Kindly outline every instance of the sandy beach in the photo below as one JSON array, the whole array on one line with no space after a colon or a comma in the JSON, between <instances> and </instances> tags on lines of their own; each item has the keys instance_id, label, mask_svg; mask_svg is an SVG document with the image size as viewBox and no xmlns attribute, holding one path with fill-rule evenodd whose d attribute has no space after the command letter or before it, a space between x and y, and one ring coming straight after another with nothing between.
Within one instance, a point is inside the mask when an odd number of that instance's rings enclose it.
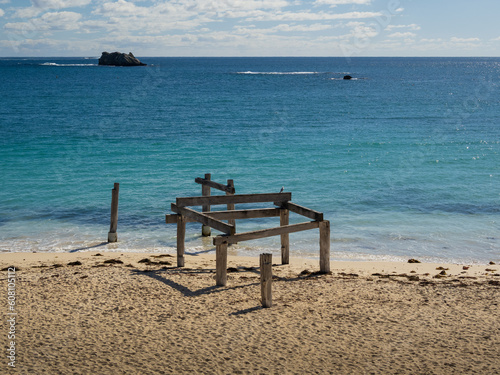
<instances>
[{"instance_id":1,"label":"sandy beach","mask_svg":"<svg viewBox=\"0 0 500 375\"><path fill-rule=\"evenodd\" d=\"M273 265L273 307L261 308L258 258L228 256L228 285L223 287L215 287L215 254L186 256L186 268L175 268L175 257L167 254L83 252L79 253L0 253L1 280L3 293L1 331L3 349L14 343L15 363L3 354L0 372L26 374L405 374L499 374L500 367L500 266L495 264L454 265L448 264L357 262L331 262L332 274L318 275L318 260L292 258L290 265ZM7 290L15 293L15 304L8 305Z\"/></svg>"}]
</instances>

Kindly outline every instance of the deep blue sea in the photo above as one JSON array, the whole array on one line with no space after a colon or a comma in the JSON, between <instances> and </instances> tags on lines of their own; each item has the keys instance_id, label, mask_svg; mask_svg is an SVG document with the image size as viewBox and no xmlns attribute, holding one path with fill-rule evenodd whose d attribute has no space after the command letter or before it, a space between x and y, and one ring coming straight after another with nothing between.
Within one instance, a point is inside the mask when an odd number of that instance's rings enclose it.
<instances>
[{"instance_id":1,"label":"deep blue sea","mask_svg":"<svg viewBox=\"0 0 500 375\"><path fill-rule=\"evenodd\" d=\"M176 226L163 223L176 197L201 195L201 187L193 181L209 172L217 183L234 179L237 194L290 191L294 202L323 212L332 225L331 240L332 259L369 260L406 260L411 257L426 261L469 262L500 261L500 58L140 58L148 67L97 67L97 58L72 58L0 59L0 251L78 251L91 250L175 252ZM318 230L291 234L291 256L318 256ZM279 237L240 243L230 248L233 254L254 255L266 250L279 255ZM118 243L105 245L109 228L112 183L120 182ZM201 253L215 250L210 239L201 237L199 224L187 225L187 253ZM279 226L279 218L237 221L237 232ZM308 220L291 215L291 223ZM347 73L355 79L342 80Z\"/></svg>"}]
</instances>

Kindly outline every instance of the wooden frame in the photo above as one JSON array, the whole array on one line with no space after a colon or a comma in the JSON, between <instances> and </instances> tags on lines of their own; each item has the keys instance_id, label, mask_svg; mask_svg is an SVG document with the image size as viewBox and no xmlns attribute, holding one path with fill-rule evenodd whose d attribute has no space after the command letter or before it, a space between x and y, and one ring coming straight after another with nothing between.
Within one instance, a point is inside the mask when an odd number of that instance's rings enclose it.
<instances>
[{"instance_id":1,"label":"wooden frame","mask_svg":"<svg viewBox=\"0 0 500 375\"><path fill-rule=\"evenodd\" d=\"M195 182L202 185L202 196L211 196L211 188L223 191L228 195L235 195L235 190L234 183L232 179L227 179L227 185L222 184L215 182L211 180L211 174L207 173L209 174L205 174L205 178L195 178ZM211 236L211 227L202 223L202 236ZM204 204L202 207L202 212L206 213L211 211L211 208L209 204ZM227 207L228 210L234 210L234 204L228 204ZM234 219L229 219L228 222L229 225L235 225Z\"/></svg>"},{"instance_id":2,"label":"wooden frame","mask_svg":"<svg viewBox=\"0 0 500 375\"><path fill-rule=\"evenodd\" d=\"M176 203L171 203L171 210L176 214L167 214L165 218L166 224L177 224L177 267L184 267L184 254L185 226L187 222L198 222L205 226L221 231L223 234L214 237L213 243L216 247L216 284L222 286L227 284L227 249L229 245L244 241L276 236L281 236L281 254L282 264L289 264L289 234L301 231L319 228L320 266L320 272L325 273L330 272L330 221L324 220L323 213L292 203L290 192L258 194L234 194L234 185L232 180L228 180L228 185L224 185L211 181L211 174L206 174L204 179L196 177L195 182L202 184L203 191L202 196L176 198ZM267 217L280 217L280 226L272 228L240 233L236 233L234 220ZM265 203L273 202L278 207L267 208L235 210L235 204ZM295 224L289 224L289 216L290 212L312 219L313 221ZM225 191L227 195L210 196L210 187ZM212 205L227 205L227 211L211 211ZM188 207L191 206L202 206L202 213ZM220 220L228 220L227 224Z\"/></svg>"},{"instance_id":3,"label":"wooden frame","mask_svg":"<svg viewBox=\"0 0 500 375\"><path fill-rule=\"evenodd\" d=\"M193 206L216 205L239 204L274 202L287 202L291 200L291 192L284 192L282 193L249 194L230 195L222 196L209 196L187 197L180 197L176 198L176 205L179 207Z\"/></svg>"}]
</instances>

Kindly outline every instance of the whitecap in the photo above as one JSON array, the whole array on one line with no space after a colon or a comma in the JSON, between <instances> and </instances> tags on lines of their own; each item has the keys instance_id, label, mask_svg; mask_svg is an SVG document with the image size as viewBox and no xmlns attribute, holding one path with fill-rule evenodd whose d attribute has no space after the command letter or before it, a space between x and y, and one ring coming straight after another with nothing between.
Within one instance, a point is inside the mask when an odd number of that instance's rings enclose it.
<instances>
[{"instance_id":1,"label":"whitecap","mask_svg":"<svg viewBox=\"0 0 500 375\"><path fill-rule=\"evenodd\" d=\"M286 72L261 72L255 71L257 72L251 71L246 71L244 72L237 72L237 74L258 75L304 75L325 74L330 74L330 72L317 72L313 71L313 72L306 71Z\"/></svg>"},{"instance_id":2,"label":"whitecap","mask_svg":"<svg viewBox=\"0 0 500 375\"><path fill-rule=\"evenodd\" d=\"M53 66L64 67L71 66L75 67L86 66L97 66L97 64L61 64L50 62L46 62L39 65L44 66Z\"/></svg>"}]
</instances>

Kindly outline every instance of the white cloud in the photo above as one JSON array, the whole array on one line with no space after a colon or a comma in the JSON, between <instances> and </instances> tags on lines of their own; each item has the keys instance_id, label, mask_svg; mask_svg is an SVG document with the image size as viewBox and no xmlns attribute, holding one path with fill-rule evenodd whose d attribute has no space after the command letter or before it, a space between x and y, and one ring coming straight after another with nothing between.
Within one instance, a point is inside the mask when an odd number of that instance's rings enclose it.
<instances>
[{"instance_id":1,"label":"white cloud","mask_svg":"<svg viewBox=\"0 0 500 375\"><path fill-rule=\"evenodd\" d=\"M316 24L306 25L295 25L281 24L272 28L278 31L283 31L288 32L292 31L307 32L311 32L324 30L331 29L332 25L321 24L319 23L314 23Z\"/></svg>"},{"instance_id":2,"label":"white cloud","mask_svg":"<svg viewBox=\"0 0 500 375\"><path fill-rule=\"evenodd\" d=\"M268 28L244 27L236 25L233 32L237 34L252 35L258 35L276 33L283 33L306 32L313 32L325 30L334 28L332 25L328 25L317 23L309 25L298 25L280 24L276 26Z\"/></svg>"},{"instance_id":3,"label":"white cloud","mask_svg":"<svg viewBox=\"0 0 500 375\"><path fill-rule=\"evenodd\" d=\"M425 38L426 39L421 39L420 42L425 43L442 43L443 41L443 39L439 38L435 38L431 39Z\"/></svg>"},{"instance_id":4,"label":"white cloud","mask_svg":"<svg viewBox=\"0 0 500 375\"><path fill-rule=\"evenodd\" d=\"M62 12L52 12L46 13L40 17L33 19L28 22L7 23L4 27L8 31L20 33L26 33L28 30L30 33L37 32L47 32L63 30L75 30L79 28L78 21L82 18L81 14L73 12L64 11Z\"/></svg>"},{"instance_id":5,"label":"white cloud","mask_svg":"<svg viewBox=\"0 0 500 375\"><path fill-rule=\"evenodd\" d=\"M3 9L0 9L0 17L4 16L5 13Z\"/></svg>"},{"instance_id":6,"label":"white cloud","mask_svg":"<svg viewBox=\"0 0 500 375\"><path fill-rule=\"evenodd\" d=\"M313 3L319 5L329 5L333 6L340 5L355 5L353 4L360 5L367 5L371 4L372 0L317 0Z\"/></svg>"},{"instance_id":7,"label":"white cloud","mask_svg":"<svg viewBox=\"0 0 500 375\"><path fill-rule=\"evenodd\" d=\"M247 21L306 21L329 20L356 19L373 18L383 15L379 12L360 12L338 13L330 13L320 12L316 13L310 12L262 12L259 16L253 17L249 17Z\"/></svg>"},{"instance_id":8,"label":"white cloud","mask_svg":"<svg viewBox=\"0 0 500 375\"><path fill-rule=\"evenodd\" d=\"M463 38L453 37L449 40L454 43L469 43L478 42L481 40L478 38Z\"/></svg>"},{"instance_id":9,"label":"white cloud","mask_svg":"<svg viewBox=\"0 0 500 375\"><path fill-rule=\"evenodd\" d=\"M73 7L79 7L84 6L90 4L91 0L31 0L33 6L44 9L61 9Z\"/></svg>"},{"instance_id":10,"label":"white cloud","mask_svg":"<svg viewBox=\"0 0 500 375\"><path fill-rule=\"evenodd\" d=\"M76 7L80 7L85 6L91 3L91 0L31 0L32 6L18 9L15 11L13 17L16 18L28 18L35 17L44 12L53 9L57 10L62 9Z\"/></svg>"},{"instance_id":11,"label":"white cloud","mask_svg":"<svg viewBox=\"0 0 500 375\"><path fill-rule=\"evenodd\" d=\"M412 38L416 37L416 34L411 32L396 32L389 35L387 36L390 38Z\"/></svg>"},{"instance_id":12,"label":"white cloud","mask_svg":"<svg viewBox=\"0 0 500 375\"><path fill-rule=\"evenodd\" d=\"M401 29L405 28L411 30L417 31L421 29L421 27L416 24L410 24L408 25L388 25L386 28L387 31L391 31L395 29Z\"/></svg>"}]
</instances>

